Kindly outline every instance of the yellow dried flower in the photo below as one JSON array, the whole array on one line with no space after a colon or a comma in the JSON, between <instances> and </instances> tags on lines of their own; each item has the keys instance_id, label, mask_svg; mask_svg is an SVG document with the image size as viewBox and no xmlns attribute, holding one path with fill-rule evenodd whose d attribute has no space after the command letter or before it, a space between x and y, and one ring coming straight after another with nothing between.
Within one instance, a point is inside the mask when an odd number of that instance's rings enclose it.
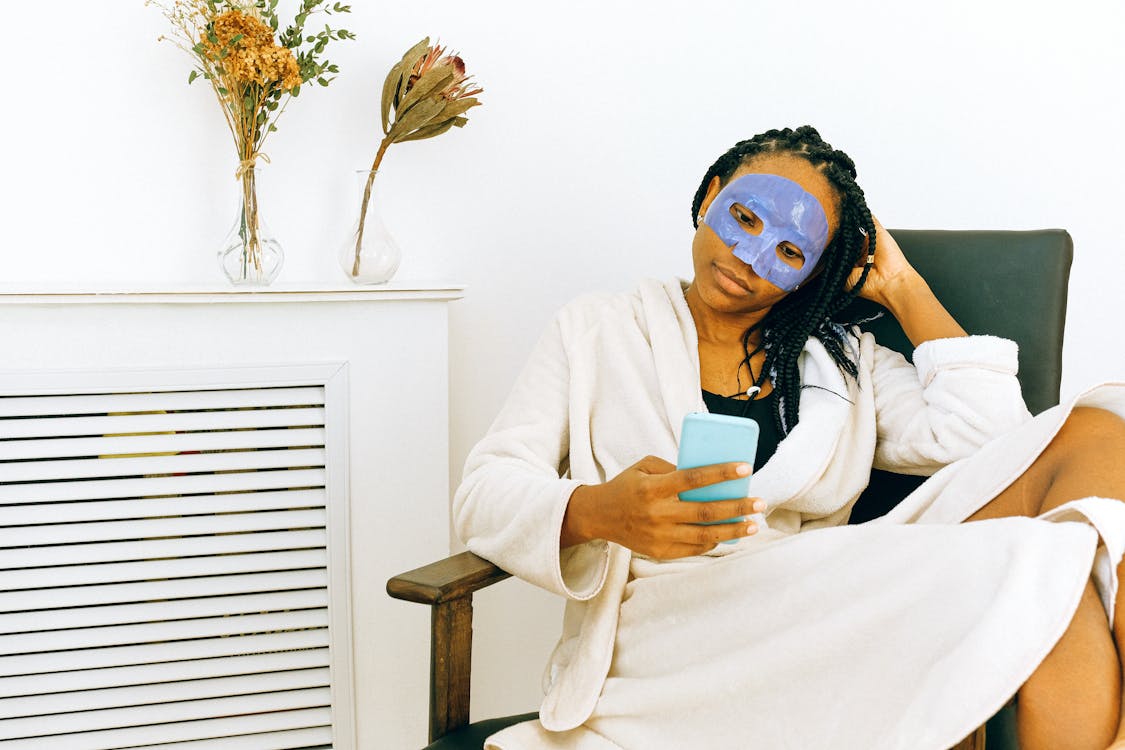
<instances>
[{"instance_id":1,"label":"yellow dried flower","mask_svg":"<svg viewBox=\"0 0 1125 750\"><path fill-rule=\"evenodd\" d=\"M275 46L269 50L268 55L271 59L270 70L274 72L272 79L280 82L283 89L288 90L301 84L300 68L291 50L285 47Z\"/></svg>"},{"instance_id":2,"label":"yellow dried flower","mask_svg":"<svg viewBox=\"0 0 1125 750\"><path fill-rule=\"evenodd\" d=\"M237 45L249 47L273 46L273 33L271 28L260 20L239 11L227 11L214 17L212 21L212 29L218 41L218 50L225 48L236 35L243 35ZM208 44L207 39L201 40Z\"/></svg>"},{"instance_id":3,"label":"yellow dried flower","mask_svg":"<svg viewBox=\"0 0 1125 750\"><path fill-rule=\"evenodd\" d=\"M234 79L241 83L257 83L263 86L278 82L283 90L289 90L299 85L301 81L299 66L290 49L275 44L272 29L259 19L240 11L227 11L215 17L212 22L209 35L204 33L200 41L214 59L219 60L225 51L227 56L221 59L221 64Z\"/></svg>"}]
</instances>

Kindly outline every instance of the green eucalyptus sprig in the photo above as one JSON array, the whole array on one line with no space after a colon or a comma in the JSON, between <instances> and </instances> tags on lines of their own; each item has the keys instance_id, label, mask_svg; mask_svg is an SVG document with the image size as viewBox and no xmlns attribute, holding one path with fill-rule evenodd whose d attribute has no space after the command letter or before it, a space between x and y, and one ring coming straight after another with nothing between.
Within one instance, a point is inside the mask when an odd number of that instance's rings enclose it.
<instances>
[{"instance_id":1,"label":"green eucalyptus sprig","mask_svg":"<svg viewBox=\"0 0 1125 750\"><path fill-rule=\"evenodd\" d=\"M304 35L305 25L311 15L320 12L329 15L351 12L351 6L336 1L330 5L324 0L302 0L301 8L295 15L293 23L280 34L279 41L283 46L296 50L295 54L303 83L315 79L320 86L328 86L339 71L338 66L325 59L318 59L323 53L330 42L334 40L355 40L355 35L345 29L332 29L329 24L325 24L324 29L313 34ZM279 26L276 11L279 0L268 0L271 27L276 32ZM303 36L304 42L313 45L308 49L300 49ZM299 85L293 95L299 95Z\"/></svg>"},{"instance_id":2,"label":"green eucalyptus sprig","mask_svg":"<svg viewBox=\"0 0 1125 750\"><path fill-rule=\"evenodd\" d=\"M351 276L358 276L365 220L375 176L388 149L392 144L435 137L455 127L462 127L469 121L465 115L469 109L482 103L475 96L484 90L477 86L466 73L465 63L458 54L447 54L444 46L434 44L426 37L408 50L389 72L384 82L381 100L382 139L366 181L355 244L355 257Z\"/></svg>"}]
</instances>

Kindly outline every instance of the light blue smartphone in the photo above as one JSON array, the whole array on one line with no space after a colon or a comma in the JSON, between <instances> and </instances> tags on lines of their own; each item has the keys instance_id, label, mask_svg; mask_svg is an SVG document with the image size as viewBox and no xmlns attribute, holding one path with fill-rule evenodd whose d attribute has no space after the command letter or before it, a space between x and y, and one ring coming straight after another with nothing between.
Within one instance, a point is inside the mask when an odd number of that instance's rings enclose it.
<instances>
[{"instance_id":1,"label":"light blue smartphone","mask_svg":"<svg viewBox=\"0 0 1125 750\"><path fill-rule=\"evenodd\" d=\"M677 466L677 470L714 464L739 461L754 466L759 430L756 422L749 418L706 413L691 413L685 416L682 427ZM679 498L684 501L701 502L744 498L749 494L750 475L746 477L729 480L679 493ZM715 523L732 523L743 519L735 518Z\"/></svg>"}]
</instances>

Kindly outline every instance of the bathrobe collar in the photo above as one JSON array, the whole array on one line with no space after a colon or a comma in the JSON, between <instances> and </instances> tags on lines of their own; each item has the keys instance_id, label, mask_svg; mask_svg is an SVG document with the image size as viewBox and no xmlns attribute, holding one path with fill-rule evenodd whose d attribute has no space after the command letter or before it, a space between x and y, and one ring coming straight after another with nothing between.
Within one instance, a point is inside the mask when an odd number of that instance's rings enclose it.
<instances>
[{"instance_id":1,"label":"bathrobe collar","mask_svg":"<svg viewBox=\"0 0 1125 750\"><path fill-rule=\"evenodd\" d=\"M822 344L816 338L809 338L798 360L803 386L800 397L800 412L803 417L779 445L776 454L752 477L751 494L763 498L772 507L791 501L809 490L823 474L845 427L855 394L856 383L847 380ZM683 418L689 412L706 411L701 392L697 334L694 321L684 295L688 283L680 278L669 281L646 280L639 288L667 419L678 446Z\"/></svg>"}]
</instances>

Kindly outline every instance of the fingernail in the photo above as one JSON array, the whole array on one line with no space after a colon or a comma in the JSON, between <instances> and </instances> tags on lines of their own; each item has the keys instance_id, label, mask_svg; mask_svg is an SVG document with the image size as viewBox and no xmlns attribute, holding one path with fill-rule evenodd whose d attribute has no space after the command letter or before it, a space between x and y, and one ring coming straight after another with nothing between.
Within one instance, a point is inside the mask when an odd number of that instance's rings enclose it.
<instances>
[{"instance_id":1,"label":"fingernail","mask_svg":"<svg viewBox=\"0 0 1125 750\"><path fill-rule=\"evenodd\" d=\"M746 530L748 535L751 535L757 532L758 528L756 523L752 522L747 525Z\"/></svg>"},{"instance_id":2,"label":"fingernail","mask_svg":"<svg viewBox=\"0 0 1125 750\"><path fill-rule=\"evenodd\" d=\"M751 468L749 464L743 463L736 466L736 473L740 476L746 476L750 474Z\"/></svg>"},{"instance_id":3,"label":"fingernail","mask_svg":"<svg viewBox=\"0 0 1125 750\"><path fill-rule=\"evenodd\" d=\"M752 508L755 513L760 513L766 511L766 501L759 499L752 504Z\"/></svg>"}]
</instances>

